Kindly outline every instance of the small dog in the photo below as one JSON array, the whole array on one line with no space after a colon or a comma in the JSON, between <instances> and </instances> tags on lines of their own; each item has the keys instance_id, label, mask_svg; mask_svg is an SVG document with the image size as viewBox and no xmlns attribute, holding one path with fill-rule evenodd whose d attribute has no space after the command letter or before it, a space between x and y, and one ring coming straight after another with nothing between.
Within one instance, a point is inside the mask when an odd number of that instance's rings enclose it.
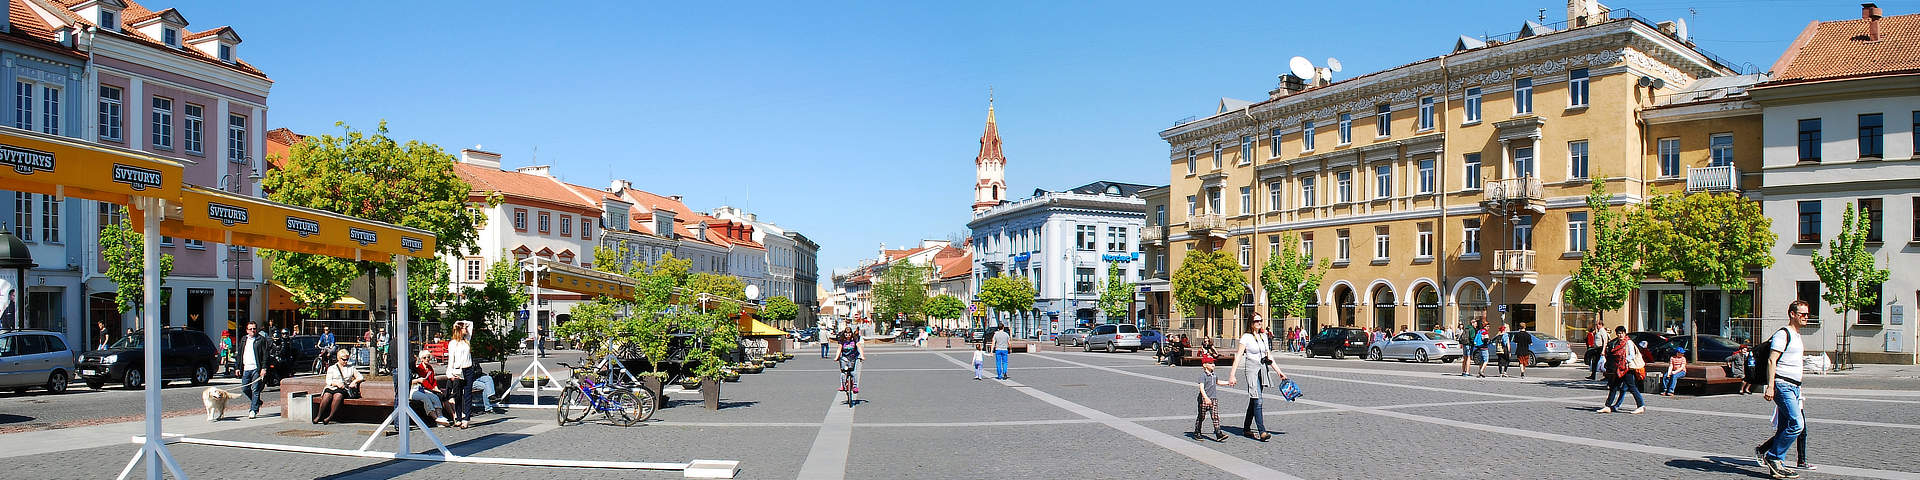
<instances>
[{"instance_id":1,"label":"small dog","mask_svg":"<svg viewBox=\"0 0 1920 480\"><path fill-rule=\"evenodd\" d=\"M207 421L211 422L220 420L224 418L224 414L228 401L236 397L236 393L215 387L207 387L202 394L203 403L206 409L207 417Z\"/></svg>"}]
</instances>

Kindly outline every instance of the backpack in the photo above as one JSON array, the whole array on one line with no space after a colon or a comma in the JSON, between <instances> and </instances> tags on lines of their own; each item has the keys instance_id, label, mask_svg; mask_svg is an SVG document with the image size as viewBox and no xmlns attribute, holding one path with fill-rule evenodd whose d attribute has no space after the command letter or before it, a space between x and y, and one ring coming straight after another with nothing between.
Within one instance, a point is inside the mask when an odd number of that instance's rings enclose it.
<instances>
[{"instance_id":1,"label":"backpack","mask_svg":"<svg viewBox=\"0 0 1920 480\"><path fill-rule=\"evenodd\" d=\"M1750 357L1752 364L1745 373L1744 381L1749 385L1760 386L1769 385L1774 377L1777 357L1784 352L1777 352L1771 348L1771 337L1769 337L1767 345L1761 352ZM1781 327L1775 334L1786 334L1787 327ZM1792 342L1792 336L1787 334L1787 341Z\"/></svg>"}]
</instances>

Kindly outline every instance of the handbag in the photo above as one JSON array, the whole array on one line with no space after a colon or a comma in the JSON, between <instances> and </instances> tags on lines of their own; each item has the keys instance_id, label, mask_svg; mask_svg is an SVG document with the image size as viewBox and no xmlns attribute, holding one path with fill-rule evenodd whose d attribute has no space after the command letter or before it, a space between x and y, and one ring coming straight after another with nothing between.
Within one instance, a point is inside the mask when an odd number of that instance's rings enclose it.
<instances>
[{"instance_id":1,"label":"handbag","mask_svg":"<svg viewBox=\"0 0 1920 480\"><path fill-rule=\"evenodd\" d=\"M1639 353L1638 349L1630 340L1627 344L1627 357L1626 365L1628 369L1641 371L1644 372L1645 364L1645 360Z\"/></svg>"},{"instance_id":2,"label":"handbag","mask_svg":"<svg viewBox=\"0 0 1920 480\"><path fill-rule=\"evenodd\" d=\"M1298 398L1303 395L1302 391L1296 382L1289 378L1284 380L1278 387L1279 394L1288 401L1294 401Z\"/></svg>"}]
</instances>

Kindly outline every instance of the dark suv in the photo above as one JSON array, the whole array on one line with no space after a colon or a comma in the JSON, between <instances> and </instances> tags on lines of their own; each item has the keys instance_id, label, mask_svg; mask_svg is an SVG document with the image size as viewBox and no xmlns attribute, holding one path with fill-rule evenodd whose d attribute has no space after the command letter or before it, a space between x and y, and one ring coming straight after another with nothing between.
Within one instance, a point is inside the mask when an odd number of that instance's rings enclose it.
<instances>
[{"instance_id":1,"label":"dark suv","mask_svg":"<svg viewBox=\"0 0 1920 480\"><path fill-rule=\"evenodd\" d=\"M1367 333L1364 329L1351 327L1328 327L1323 329L1310 340L1306 349L1306 356L1310 358L1319 355L1328 355L1335 359L1342 359L1349 355L1365 356L1368 349L1368 343Z\"/></svg>"},{"instance_id":2,"label":"dark suv","mask_svg":"<svg viewBox=\"0 0 1920 480\"><path fill-rule=\"evenodd\" d=\"M130 389L141 388L144 384L144 332L135 331L133 335L123 337L105 349L86 352L76 366L80 377L90 388L99 389L109 382L116 382ZM188 380L195 385L206 384L218 367L217 349L204 333L176 328L167 328L160 332L162 387L168 380Z\"/></svg>"}]
</instances>

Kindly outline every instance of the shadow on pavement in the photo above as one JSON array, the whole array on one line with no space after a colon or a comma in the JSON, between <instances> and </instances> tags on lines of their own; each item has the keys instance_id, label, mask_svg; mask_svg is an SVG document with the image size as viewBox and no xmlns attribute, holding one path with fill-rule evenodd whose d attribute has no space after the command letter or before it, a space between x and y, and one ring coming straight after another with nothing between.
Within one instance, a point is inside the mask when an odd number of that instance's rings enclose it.
<instances>
[{"instance_id":1,"label":"shadow on pavement","mask_svg":"<svg viewBox=\"0 0 1920 480\"><path fill-rule=\"evenodd\" d=\"M33 421L36 417L8 414L0 414L0 425Z\"/></svg>"},{"instance_id":2,"label":"shadow on pavement","mask_svg":"<svg viewBox=\"0 0 1920 480\"><path fill-rule=\"evenodd\" d=\"M439 462L402 460L392 460L318 478L325 479L389 478L418 471L434 465ZM487 435L466 441L448 445L448 450L457 455L467 456L508 444L532 435L507 433Z\"/></svg>"},{"instance_id":3,"label":"shadow on pavement","mask_svg":"<svg viewBox=\"0 0 1920 480\"><path fill-rule=\"evenodd\" d=\"M1737 459L1729 457L1720 457L1714 456L1707 460L1689 459L1679 459L1669 460L1665 464L1671 467L1702 472L1707 472L1743 475L1749 477L1771 479L1770 475L1764 473L1756 466L1747 466L1744 459Z\"/></svg>"}]
</instances>

